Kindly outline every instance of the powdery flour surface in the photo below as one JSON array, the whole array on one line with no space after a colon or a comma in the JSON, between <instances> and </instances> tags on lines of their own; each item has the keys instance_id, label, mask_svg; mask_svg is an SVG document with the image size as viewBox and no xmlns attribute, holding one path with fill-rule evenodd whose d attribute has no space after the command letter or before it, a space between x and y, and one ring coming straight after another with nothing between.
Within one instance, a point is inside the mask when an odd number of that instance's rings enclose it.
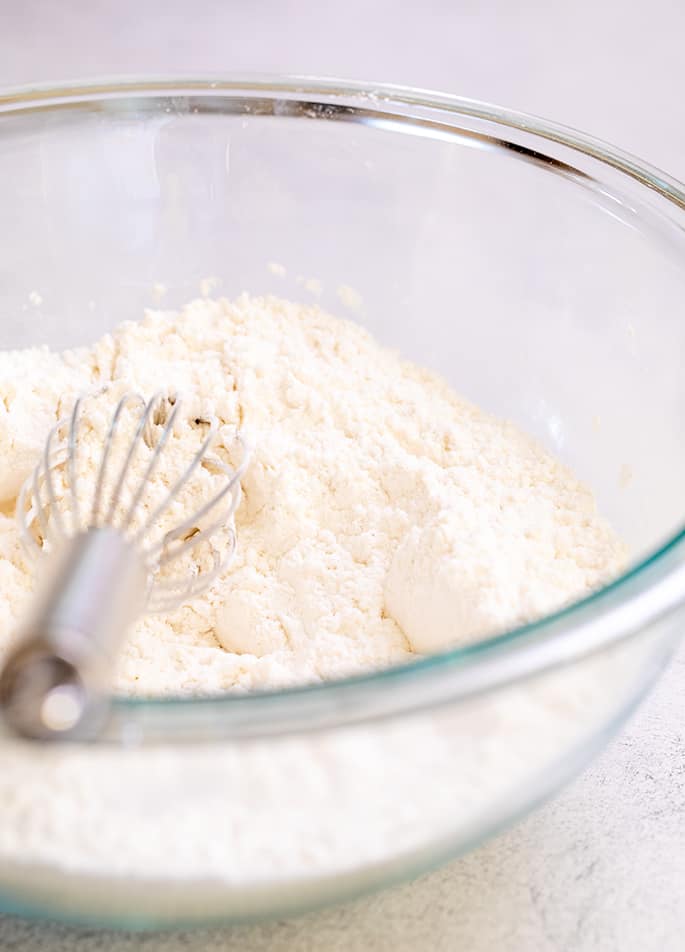
<instances>
[{"instance_id":1,"label":"powdery flour surface","mask_svg":"<svg viewBox=\"0 0 685 952\"><path fill-rule=\"evenodd\" d=\"M186 426L195 418L216 414L226 434L241 429L255 448L237 515L238 552L231 566L205 596L169 615L145 617L130 631L115 683L118 692L132 694L187 694L272 687L336 677L408 660L412 654L467 643L559 607L616 574L625 562L625 548L596 510L592 494L567 470L511 424L494 419L455 395L442 379L382 348L358 325L331 317L315 307L244 295L234 301L195 300L180 312L148 312L141 322L125 324L90 348L61 354L40 350L0 353L0 451L5 464L0 483L0 579L0 640L15 630L32 587L31 574L22 557L11 511L20 485L37 460L50 427L69 410L78 392L105 382L149 396L161 387L187 395ZM99 438L96 427L84 440Z\"/></svg>"}]
</instances>

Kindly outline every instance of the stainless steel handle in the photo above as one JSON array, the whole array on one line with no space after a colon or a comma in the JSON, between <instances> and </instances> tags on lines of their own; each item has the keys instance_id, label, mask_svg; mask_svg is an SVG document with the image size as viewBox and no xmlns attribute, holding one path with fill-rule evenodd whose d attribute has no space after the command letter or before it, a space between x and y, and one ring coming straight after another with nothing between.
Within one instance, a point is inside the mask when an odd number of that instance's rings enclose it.
<instances>
[{"instance_id":1,"label":"stainless steel handle","mask_svg":"<svg viewBox=\"0 0 685 952\"><path fill-rule=\"evenodd\" d=\"M45 574L39 581L39 591L34 612L0 674L0 707L9 726L20 735L36 739L87 739L95 735L106 716L112 676L121 642L127 628L144 608L147 591L147 571L136 549L114 528L89 529L68 540L59 551L40 564Z\"/></svg>"}]
</instances>

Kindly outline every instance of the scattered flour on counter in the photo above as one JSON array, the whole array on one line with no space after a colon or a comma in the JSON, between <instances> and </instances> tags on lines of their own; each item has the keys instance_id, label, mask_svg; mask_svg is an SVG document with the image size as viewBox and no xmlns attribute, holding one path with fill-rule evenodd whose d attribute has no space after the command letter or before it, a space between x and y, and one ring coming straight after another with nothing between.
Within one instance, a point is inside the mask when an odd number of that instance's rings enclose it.
<instances>
[{"instance_id":1,"label":"scattered flour on counter","mask_svg":"<svg viewBox=\"0 0 685 952\"><path fill-rule=\"evenodd\" d=\"M198 299L179 312L148 311L140 323L127 323L91 347L60 354L43 349L0 353L0 451L5 461L0 483L0 582L5 623L0 640L14 629L31 588L30 573L21 556L11 511L19 486L37 460L48 431L83 389L108 381L150 395L162 385L192 395L189 414L215 414L225 428L243 428L256 450L243 482L244 498L236 517L239 550L228 572L201 598L168 615L143 617L133 628L122 653L115 689L126 694L190 694L280 686L336 677L406 661L414 654L474 641L557 608L607 580L622 568L626 555L623 544L597 512L591 492L564 467L511 424L497 420L455 395L444 380L379 346L361 326L329 316L316 307L242 295L237 301Z\"/></svg>"}]
</instances>

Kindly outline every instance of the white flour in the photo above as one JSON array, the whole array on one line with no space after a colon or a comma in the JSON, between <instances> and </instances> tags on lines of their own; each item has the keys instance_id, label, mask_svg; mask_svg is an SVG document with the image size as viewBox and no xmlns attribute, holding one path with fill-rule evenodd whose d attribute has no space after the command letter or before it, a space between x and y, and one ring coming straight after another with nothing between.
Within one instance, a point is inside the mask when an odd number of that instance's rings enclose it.
<instances>
[{"instance_id":1,"label":"white flour","mask_svg":"<svg viewBox=\"0 0 685 952\"><path fill-rule=\"evenodd\" d=\"M151 394L161 385L195 394L177 441L196 441L195 420L217 413L229 435L242 426L257 446L237 518L239 557L209 595L167 617L145 618L130 634L115 685L120 692L146 694L245 689L336 677L409 659L414 652L470 642L517 621L535 617L594 587L621 567L625 549L595 510L591 494L570 473L511 425L495 420L455 396L442 380L378 347L360 327L284 301L243 297L235 302L198 300L179 313L151 313L88 349L62 356L38 351L0 355L0 451L6 461L0 491L7 512L23 478L34 464L49 428L83 388L103 381ZM148 746L36 746L4 739L0 775L0 888L50 904L62 914L201 919L206 916L250 916L320 901L421 865L478 836L555 784L562 764L618 710L648 668L653 646L637 644L464 703L362 726L242 741ZM0 516L0 638L14 628L33 584L18 547L13 517ZM97 426L84 436L84 460L89 459L102 436Z\"/></svg>"},{"instance_id":2,"label":"white flour","mask_svg":"<svg viewBox=\"0 0 685 952\"><path fill-rule=\"evenodd\" d=\"M653 668L656 645L651 631L650 637L533 681L517 684L466 703L436 708L428 713L349 728L245 741L152 746L140 749L102 745L49 747L38 754L34 745L3 742L0 777L0 885L50 904L61 914L172 918L243 917L302 907L411 873L479 839L553 788L578 765L579 750L602 730Z\"/></svg>"},{"instance_id":3,"label":"white flour","mask_svg":"<svg viewBox=\"0 0 685 952\"><path fill-rule=\"evenodd\" d=\"M8 463L0 480L0 497L7 509L38 456L48 430L84 387L104 382L150 394L162 386L191 395L178 452L187 438L189 460L193 418L216 413L228 434L241 426L257 448L244 481L244 500L237 514L238 554L230 569L204 597L167 616L149 616L136 624L124 649L115 687L121 692L139 694L196 693L278 686L337 677L410 659L411 654L466 643L555 609L617 573L626 557L623 545L596 511L592 495L571 473L511 424L496 420L456 396L442 379L378 346L359 325L333 318L316 308L245 296L234 302L197 300L180 312L148 312L143 322L126 324L91 348L60 355L41 350L0 354L0 453ZM0 582L4 596L0 639L14 629L32 583L17 546L13 517L0 516ZM84 436L84 457L94 456L103 436L97 426Z\"/></svg>"}]
</instances>

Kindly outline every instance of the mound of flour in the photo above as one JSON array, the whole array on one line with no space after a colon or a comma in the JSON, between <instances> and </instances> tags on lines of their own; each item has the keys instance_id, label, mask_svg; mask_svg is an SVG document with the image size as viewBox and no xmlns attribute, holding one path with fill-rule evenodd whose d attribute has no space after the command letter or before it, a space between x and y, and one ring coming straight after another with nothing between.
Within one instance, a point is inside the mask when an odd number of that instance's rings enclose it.
<instances>
[{"instance_id":1,"label":"mound of flour","mask_svg":"<svg viewBox=\"0 0 685 952\"><path fill-rule=\"evenodd\" d=\"M242 428L255 448L237 515L238 553L231 566L206 595L169 615L144 617L129 634L116 678L117 691L129 694L189 694L279 686L341 676L404 661L414 654L467 643L560 607L616 574L625 563L625 547L597 512L591 492L566 469L510 423L497 420L455 395L442 379L380 347L360 326L280 299L242 296L236 300L196 300L179 312L148 312L140 323L127 323L91 347L59 354L42 349L0 353L0 452L5 463L0 487L0 638L10 642L32 588L31 572L19 549L11 507L21 484L37 460L48 431L83 389L106 381L150 395L162 386L188 394L188 418L214 414L227 429Z\"/></svg>"}]
</instances>

